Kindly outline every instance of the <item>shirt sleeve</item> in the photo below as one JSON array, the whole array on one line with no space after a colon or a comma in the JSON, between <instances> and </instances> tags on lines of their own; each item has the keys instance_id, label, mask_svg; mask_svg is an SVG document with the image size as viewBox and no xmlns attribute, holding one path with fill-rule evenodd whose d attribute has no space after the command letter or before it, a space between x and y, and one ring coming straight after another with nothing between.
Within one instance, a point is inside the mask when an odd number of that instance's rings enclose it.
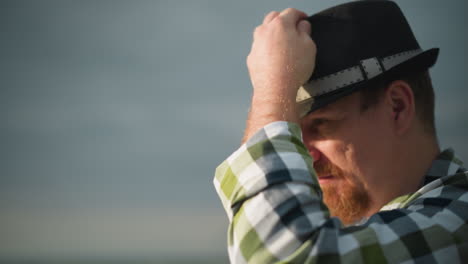
<instances>
[{"instance_id":1,"label":"shirt sleeve","mask_svg":"<svg viewBox=\"0 0 468 264\"><path fill-rule=\"evenodd\" d=\"M439 198L433 194L426 194L427 198L422 197L416 200L407 208L380 212L374 215L365 223L359 226L344 227L338 219L330 217L328 209L322 202L320 188L312 164L312 159L302 141L299 125L280 121L269 124L260 130L217 168L214 183L215 187L230 220L228 232L228 252L231 263L400 263L409 262L433 263L437 262L456 263L468 259L466 253L468 249L466 238L468 234L466 206L466 202L460 207L455 206L447 207L447 198ZM458 201L468 198L465 191L452 190L451 197Z\"/></svg>"}]
</instances>

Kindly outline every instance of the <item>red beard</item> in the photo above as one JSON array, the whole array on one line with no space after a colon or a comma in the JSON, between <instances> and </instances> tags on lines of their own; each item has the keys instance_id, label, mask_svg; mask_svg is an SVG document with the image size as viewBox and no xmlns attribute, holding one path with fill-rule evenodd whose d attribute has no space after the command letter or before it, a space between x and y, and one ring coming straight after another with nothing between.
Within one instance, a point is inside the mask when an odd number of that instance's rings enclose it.
<instances>
[{"instance_id":1,"label":"red beard","mask_svg":"<svg viewBox=\"0 0 468 264\"><path fill-rule=\"evenodd\" d=\"M353 182L346 178L344 172L339 168L328 161L318 162L313 165L318 177L331 175L336 178L336 184L325 184L321 186L323 194L323 200L329 209L331 216L337 217L346 225L351 224L365 217L370 205L370 199L368 194L360 182Z\"/></svg>"}]
</instances>

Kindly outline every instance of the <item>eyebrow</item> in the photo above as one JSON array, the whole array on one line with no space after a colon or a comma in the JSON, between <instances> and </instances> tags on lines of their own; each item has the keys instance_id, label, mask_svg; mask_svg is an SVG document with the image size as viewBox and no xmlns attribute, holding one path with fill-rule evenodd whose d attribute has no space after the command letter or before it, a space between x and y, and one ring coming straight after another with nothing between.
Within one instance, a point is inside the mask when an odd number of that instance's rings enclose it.
<instances>
[{"instance_id":1,"label":"eyebrow","mask_svg":"<svg viewBox=\"0 0 468 264\"><path fill-rule=\"evenodd\" d=\"M329 121L329 119L323 118L315 118L310 121L310 126L313 127L317 127L322 125L328 121Z\"/></svg>"},{"instance_id":2,"label":"eyebrow","mask_svg":"<svg viewBox=\"0 0 468 264\"><path fill-rule=\"evenodd\" d=\"M345 117L346 116L346 112L345 111L341 111L338 109L320 109L316 111L318 112L314 112L307 116L305 118L313 122L315 122L315 120L330 120L341 119Z\"/></svg>"}]
</instances>

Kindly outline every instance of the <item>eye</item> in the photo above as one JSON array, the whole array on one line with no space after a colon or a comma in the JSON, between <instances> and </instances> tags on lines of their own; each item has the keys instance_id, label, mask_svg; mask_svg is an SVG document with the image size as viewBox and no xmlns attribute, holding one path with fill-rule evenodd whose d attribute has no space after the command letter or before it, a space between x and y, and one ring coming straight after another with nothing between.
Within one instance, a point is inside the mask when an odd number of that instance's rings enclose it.
<instances>
[{"instance_id":1,"label":"eye","mask_svg":"<svg viewBox=\"0 0 468 264\"><path fill-rule=\"evenodd\" d=\"M316 140L323 139L324 139L331 135L333 131L332 124L331 120L322 118L314 119L311 123L310 129L311 135L313 135L314 136Z\"/></svg>"},{"instance_id":2,"label":"eye","mask_svg":"<svg viewBox=\"0 0 468 264\"><path fill-rule=\"evenodd\" d=\"M310 121L305 124L304 123L303 129L305 129L310 135L314 135L321 134L319 133L323 130L323 126L326 124L327 120L321 118L317 118L317 119L310 120Z\"/></svg>"}]
</instances>

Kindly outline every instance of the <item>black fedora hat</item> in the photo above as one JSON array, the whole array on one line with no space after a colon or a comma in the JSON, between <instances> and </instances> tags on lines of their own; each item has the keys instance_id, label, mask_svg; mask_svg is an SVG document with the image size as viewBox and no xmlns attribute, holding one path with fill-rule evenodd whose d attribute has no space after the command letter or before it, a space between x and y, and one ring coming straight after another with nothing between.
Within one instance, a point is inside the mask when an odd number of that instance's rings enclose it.
<instances>
[{"instance_id":1,"label":"black fedora hat","mask_svg":"<svg viewBox=\"0 0 468 264\"><path fill-rule=\"evenodd\" d=\"M397 4L388 0L362 0L339 5L328 9L311 16L307 19L312 25L312 31L311 36L317 47L316 67L313 74L307 83L300 87L296 100L298 104L301 117L307 114L354 92L366 86L374 85L380 81L395 79L408 74L420 72L429 68L436 62L439 49L435 48L424 51L419 45L406 19Z\"/></svg>"}]
</instances>

